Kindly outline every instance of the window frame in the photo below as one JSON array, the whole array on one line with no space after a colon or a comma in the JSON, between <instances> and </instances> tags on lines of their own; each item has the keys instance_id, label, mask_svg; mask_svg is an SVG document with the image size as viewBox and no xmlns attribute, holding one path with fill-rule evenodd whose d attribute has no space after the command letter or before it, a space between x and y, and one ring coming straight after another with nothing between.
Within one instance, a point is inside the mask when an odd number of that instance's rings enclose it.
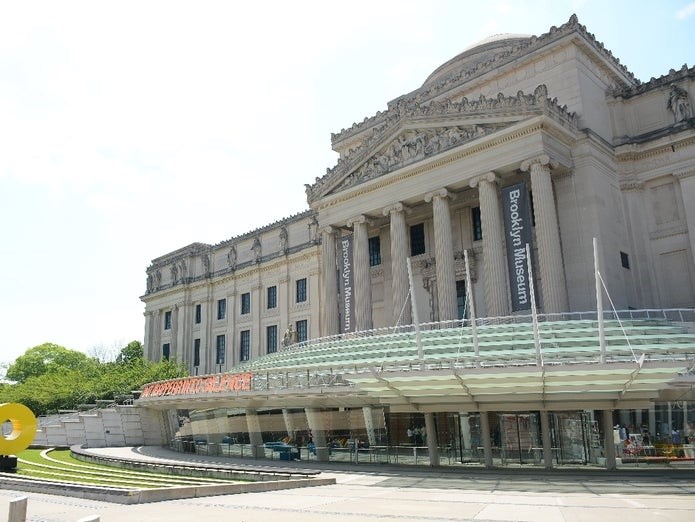
<instances>
[{"instance_id":1,"label":"window frame","mask_svg":"<svg viewBox=\"0 0 695 522\"><path fill-rule=\"evenodd\" d=\"M380 237L381 236L378 235L368 238L369 264L370 267L377 266L381 265L382 261L381 252Z\"/></svg>"},{"instance_id":2,"label":"window frame","mask_svg":"<svg viewBox=\"0 0 695 522\"><path fill-rule=\"evenodd\" d=\"M167 342L162 344L162 360L164 360L169 361L171 353L170 354L171 347L170 349L171 344Z\"/></svg>"},{"instance_id":3,"label":"window frame","mask_svg":"<svg viewBox=\"0 0 695 522\"><path fill-rule=\"evenodd\" d=\"M308 298L308 285L307 278L300 278L296 280L295 289L295 301L297 304L307 302Z\"/></svg>"},{"instance_id":4,"label":"window frame","mask_svg":"<svg viewBox=\"0 0 695 522\"><path fill-rule=\"evenodd\" d=\"M427 250L426 246L425 229L424 222L420 222L410 226L409 229L409 241L410 253L411 257L416 257L414 256L425 254ZM420 247L421 244L421 250L419 247L416 252L416 246ZM417 232L417 238L415 230L422 232Z\"/></svg>"},{"instance_id":5,"label":"window frame","mask_svg":"<svg viewBox=\"0 0 695 522\"><path fill-rule=\"evenodd\" d=\"M273 309L277 308L277 288L276 284L271 286L267 287L266 298L267 301L266 305L267 309Z\"/></svg>"},{"instance_id":6,"label":"window frame","mask_svg":"<svg viewBox=\"0 0 695 522\"><path fill-rule=\"evenodd\" d=\"M215 364L218 365L224 365L226 357L226 334L221 334L216 336L216 341Z\"/></svg>"},{"instance_id":7,"label":"window frame","mask_svg":"<svg viewBox=\"0 0 695 522\"><path fill-rule=\"evenodd\" d=\"M297 343L306 342L308 339L308 319L303 319L295 322L295 329L297 337Z\"/></svg>"},{"instance_id":8,"label":"window frame","mask_svg":"<svg viewBox=\"0 0 695 522\"><path fill-rule=\"evenodd\" d=\"M240 306L240 315L246 315L250 314L251 310L251 296L250 292L243 292L240 297L241 301Z\"/></svg>"},{"instance_id":9,"label":"window frame","mask_svg":"<svg viewBox=\"0 0 695 522\"><path fill-rule=\"evenodd\" d=\"M240 362L245 362L250 360L250 337L251 331L248 329L240 331L239 358Z\"/></svg>"},{"instance_id":10,"label":"window frame","mask_svg":"<svg viewBox=\"0 0 695 522\"><path fill-rule=\"evenodd\" d=\"M276 353L278 350L278 328L276 324L271 325L266 325L266 353ZM273 333L271 336L271 331Z\"/></svg>"},{"instance_id":11,"label":"window frame","mask_svg":"<svg viewBox=\"0 0 695 522\"><path fill-rule=\"evenodd\" d=\"M197 324L201 324L202 320L202 305L199 303L195 305L195 312L194 323Z\"/></svg>"},{"instance_id":12,"label":"window frame","mask_svg":"<svg viewBox=\"0 0 695 522\"><path fill-rule=\"evenodd\" d=\"M195 338L194 340L193 353L193 366L195 367L199 367L200 365L200 353L201 339L199 338Z\"/></svg>"},{"instance_id":13,"label":"window frame","mask_svg":"<svg viewBox=\"0 0 695 522\"><path fill-rule=\"evenodd\" d=\"M173 311L169 310L164 312L164 320L163 329L166 330L171 330L172 328L172 312Z\"/></svg>"},{"instance_id":14,"label":"window frame","mask_svg":"<svg viewBox=\"0 0 695 522\"><path fill-rule=\"evenodd\" d=\"M217 300L217 320L224 320L226 317L226 298L222 298Z\"/></svg>"}]
</instances>

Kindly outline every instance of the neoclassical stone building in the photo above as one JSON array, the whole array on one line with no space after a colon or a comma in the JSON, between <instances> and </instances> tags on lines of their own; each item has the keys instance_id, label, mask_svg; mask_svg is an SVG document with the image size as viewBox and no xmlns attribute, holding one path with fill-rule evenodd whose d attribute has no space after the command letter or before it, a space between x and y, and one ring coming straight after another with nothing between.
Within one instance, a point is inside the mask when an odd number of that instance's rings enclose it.
<instances>
[{"instance_id":1,"label":"neoclassical stone building","mask_svg":"<svg viewBox=\"0 0 695 522\"><path fill-rule=\"evenodd\" d=\"M538 311L550 315L596 309L592 239L597 238L602 277L616 309L695 307L695 112L695 68L672 69L665 75L642 84L573 15L567 23L540 36L500 35L474 45L436 69L418 89L389 102L386 109L332 135L333 149L340 154L337 164L305 187L310 210L214 245L196 243L154 259L147 271L145 346L148 359L171 358L185 363L193 374L212 374L278 350L286 336L299 341L337 334L413 323L407 258L411 260L413 296L420 322L453 320L468 314L465 255L467 251L472 299L478 317L497 317L530 312L529 281L524 245L529 242Z\"/></svg>"}]
</instances>

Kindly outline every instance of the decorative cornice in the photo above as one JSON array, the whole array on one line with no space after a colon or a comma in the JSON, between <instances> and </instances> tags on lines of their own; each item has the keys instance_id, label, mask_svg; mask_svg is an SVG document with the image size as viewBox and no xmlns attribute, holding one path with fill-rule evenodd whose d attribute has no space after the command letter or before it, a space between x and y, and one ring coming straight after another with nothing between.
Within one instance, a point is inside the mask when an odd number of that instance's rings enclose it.
<instances>
[{"instance_id":1,"label":"decorative cornice","mask_svg":"<svg viewBox=\"0 0 695 522\"><path fill-rule=\"evenodd\" d=\"M688 64L684 64L679 70L670 69L669 73L656 78L653 77L647 82L628 87L614 89L608 93L611 97L627 99L651 91L669 87L674 83L687 79L695 78L695 67L688 68Z\"/></svg>"},{"instance_id":2,"label":"decorative cornice","mask_svg":"<svg viewBox=\"0 0 695 522\"><path fill-rule=\"evenodd\" d=\"M637 180L632 179L630 180L624 180L620 182L620 190L624 192L635 191L640 191L644 190L644 182Z\"/></svg>"},{"instance_id":3,"label":"decorative cornice","mask_svg":"<svg viewBox=\"0 0 695 522\"><path fill-rule=\"evenodd\" d=\"M673 176L680 180L688 178L695 176L695 166L690 166L692 167L687 167L673 172Z\"/></svg>"}]
</instances>

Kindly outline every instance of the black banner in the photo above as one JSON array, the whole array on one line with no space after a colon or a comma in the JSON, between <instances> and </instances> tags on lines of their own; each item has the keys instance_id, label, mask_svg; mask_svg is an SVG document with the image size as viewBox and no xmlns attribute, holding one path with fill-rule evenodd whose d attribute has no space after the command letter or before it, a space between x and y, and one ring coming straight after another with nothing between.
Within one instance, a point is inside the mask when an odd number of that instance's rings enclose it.
<instances>
[{"instance_id":1,"label":"black banner","mask_svg":"<svg viewBox=\"0 0 695 522\"><path fill-rule=\"evenodd\" d=\"M353 258L353 235L339 237L340 298L341 332L355 332L354 307L354 297L353 293L354 283Z\"/></svg>"},{"instance_id":2,"label":"black banner","mask_svg":"<svg viewBox=\"0 0 695 522\"><path fill-rule=\"evenodd\" d=\"M530 213L529 197L525 182L501 189L509 276L513 311L529 310L531 306L531 297L526 246L527 242L531 247L532 235L532 225Z\"/></svg>"}]
</instances>

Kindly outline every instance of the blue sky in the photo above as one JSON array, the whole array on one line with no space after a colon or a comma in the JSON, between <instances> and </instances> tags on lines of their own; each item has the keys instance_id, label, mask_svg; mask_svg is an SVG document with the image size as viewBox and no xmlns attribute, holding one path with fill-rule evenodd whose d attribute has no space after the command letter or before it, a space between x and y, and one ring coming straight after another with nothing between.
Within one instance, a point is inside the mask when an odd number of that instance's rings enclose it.
<instances>
[{"instance_id":1,"label":"blue sky","mask_svg":"<svg viewBox=\"0 0 695 522\"><path fill-rule=\"evenodd\" d=\"M529 1L507 2L429 1L273 2L93 2L14 2L0 1L0 316L3 333L0 362L10 362L34 345L50 341L91 354L143 338L145 270L153 258L195 241L216 243L306 209L304 188L338 159L330 148L330 134L385 108L387 102L418 87L435 68L482 38L501 33L541 34L567 21L572 13L643 82L695 61L695 1Z\"/></svg>"}]
</instances>

